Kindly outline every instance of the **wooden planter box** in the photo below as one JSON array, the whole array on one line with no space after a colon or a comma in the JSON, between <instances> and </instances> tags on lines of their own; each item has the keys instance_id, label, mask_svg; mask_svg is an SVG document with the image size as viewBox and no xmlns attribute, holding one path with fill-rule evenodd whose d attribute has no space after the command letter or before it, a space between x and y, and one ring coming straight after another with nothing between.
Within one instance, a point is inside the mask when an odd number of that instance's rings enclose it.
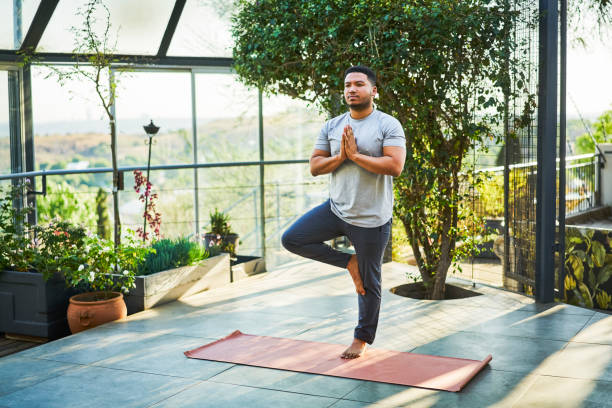
<instances>
[{"instance_id":1,"label":"wooden planter box","mask_svg":"<svg viewBox=\"0 0 612 408\"><path fill-rule=\"evenodd\" d=\"M124 296L128 311L128 315L138 312L210 289L230 283L230 258L228 253L222 254L206 259L196 265L186 266L159 272L150 275L136 276L135 282L136 286L130 290L129 294Z\"/></svg>"},{"instance_id":2,"label":"wooden planter box","mask_svg":"<svg viewBox=\"0 0 612 408\"><path fill-rule=\"evenodd\" d=\"M40 337L51 339L57 339L70 334L66 317L69 297L77 293L75 289L66 287L63 276L58 273L45 282L41 273L31 272L1 271L0 276L0 331L5 333Z\"/></svg>"}]
</instances>

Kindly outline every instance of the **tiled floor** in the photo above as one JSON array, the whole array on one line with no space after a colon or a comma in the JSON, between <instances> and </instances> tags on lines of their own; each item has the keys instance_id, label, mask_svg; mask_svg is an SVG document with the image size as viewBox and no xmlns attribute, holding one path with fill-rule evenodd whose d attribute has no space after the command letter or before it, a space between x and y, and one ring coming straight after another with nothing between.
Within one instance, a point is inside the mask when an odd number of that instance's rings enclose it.
<instances>
[{"instance_id":1,"label":"tiled floor","mask_svg":"<svg viewBox=\"0 0 612 408\"><path fill-rule=\"evenodd\" d=\"M14 354L0 360L0 407L326 407L341 408L364 407L591 407L612 406L612 316L562 304L540 305L527 297L486 286L475 285L484 296L442 301L422 301L400 297L390 293L389 288L406 282L406 272L415 271L414 267L393 263L384 265L384 292L379 329L374 347L474 359L493 354L491 364L475 377L462 392L455 393L244 366L185 358L183 352L226 335L237 329L246 333L347 344L351 339L357 312L356 297L347 271L304 260L228 286L130 316L124 321L115 322Z\"/></svg>"}]
</instances>

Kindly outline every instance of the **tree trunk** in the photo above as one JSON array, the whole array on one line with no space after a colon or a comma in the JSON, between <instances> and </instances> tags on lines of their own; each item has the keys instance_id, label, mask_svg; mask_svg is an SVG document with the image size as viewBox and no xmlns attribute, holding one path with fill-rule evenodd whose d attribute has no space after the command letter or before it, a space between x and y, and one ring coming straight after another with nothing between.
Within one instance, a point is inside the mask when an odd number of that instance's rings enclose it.
<instances>
[{"instance_id":1,"label":"tree trunk","mask_svg":"<svg viewBox=\"0 0 612 408\"><path fill-rule=\"evenodd\" d=\"M115 121L113 116L110 117L111 141L111 150L113 174L113 187L112 191L113 197L114 223L114 237L115 249L121 244L121 228L118 197L119 177L117 162L117 154L116 150L117 146Z\"/></svg>"}]
</instances>

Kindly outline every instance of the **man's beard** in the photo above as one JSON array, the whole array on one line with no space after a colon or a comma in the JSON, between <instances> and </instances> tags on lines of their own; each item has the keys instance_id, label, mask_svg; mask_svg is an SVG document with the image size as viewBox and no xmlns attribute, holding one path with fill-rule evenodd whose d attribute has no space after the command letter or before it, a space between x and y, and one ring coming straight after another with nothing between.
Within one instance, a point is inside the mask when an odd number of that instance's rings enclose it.
<instances>
[{"instance_id":1,"label":"man's beard","mask_svg":"<svg viewBox=\"0 0 612 408\"><path fill-rule=\"evenodd\" d=\"M369 99L364 102L360 103L347 103L350 109L357 111L361 111L366 110L370 108L372 103Z\"/></svg>"}]
</instances>

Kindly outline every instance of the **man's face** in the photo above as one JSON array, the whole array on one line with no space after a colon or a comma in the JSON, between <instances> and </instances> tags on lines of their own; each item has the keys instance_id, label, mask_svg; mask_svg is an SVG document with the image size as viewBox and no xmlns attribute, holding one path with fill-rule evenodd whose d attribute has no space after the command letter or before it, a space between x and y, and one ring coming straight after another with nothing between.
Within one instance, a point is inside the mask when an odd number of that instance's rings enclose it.
<instances>
[{"instance_id":1,"label":"man's face","mask_svg":"<svg viewBox=\"0 0 612 408\"><path fill-rule=\"evenodd\" d=\"M376 87L372 85L368 79L366 74L358 72L351 72L345 77L344 88L344 95L346 102L350 108L357 110L363 110L369 108L372 102L373 97L376 95Z\"/></svg>"}]
</instances>

